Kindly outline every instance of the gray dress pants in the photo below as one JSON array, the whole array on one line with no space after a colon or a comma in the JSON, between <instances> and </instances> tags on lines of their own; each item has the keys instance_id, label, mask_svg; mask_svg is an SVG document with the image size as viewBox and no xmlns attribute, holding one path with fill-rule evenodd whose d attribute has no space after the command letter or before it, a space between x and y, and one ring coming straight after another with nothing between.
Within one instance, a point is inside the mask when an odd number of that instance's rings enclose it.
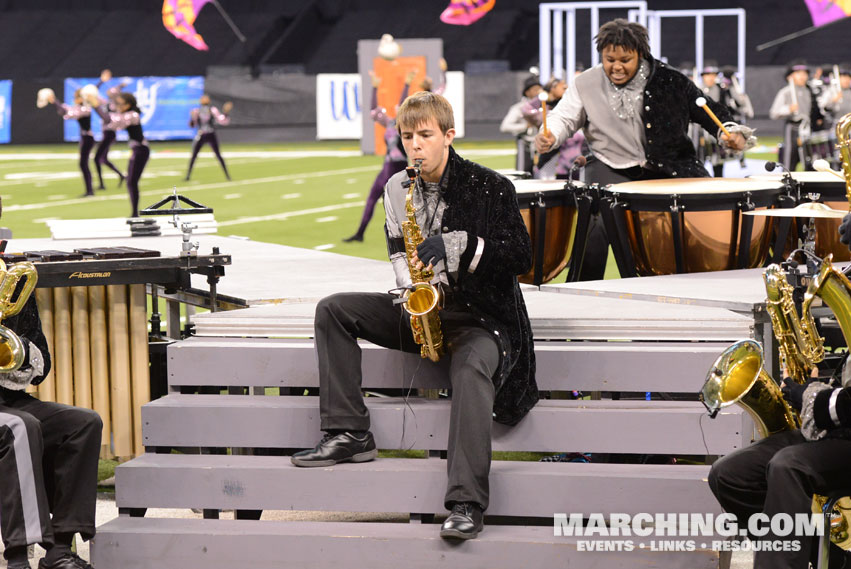
<instances>
[{"instance_id":1,"label":"gray dress pants","mask_svg":"<svg viewBox=\"0 0 851 569\"><path fill-rule=\"evenodd\" d=\"M393 304L395 296L385 293L340 293L325 298L317 305L315 321L315 339L319 365L321 430L369 431L370 419L361 391L361 351L357 342L359 338L387 348L419 353L419 346L413 341L408 315L399 304ZM484 329L474 317L451 305L440 312L445 351L450 354L451 406L447 460L448 482L445 498L447 509L454 502L475 502L487 509L489 496L488 478L491 458L491 429L495 388L492 380L500 361L497 345L490 331ZM410 385L410 378L399 377L399 387Z\"/></svg>"}]
</instances>

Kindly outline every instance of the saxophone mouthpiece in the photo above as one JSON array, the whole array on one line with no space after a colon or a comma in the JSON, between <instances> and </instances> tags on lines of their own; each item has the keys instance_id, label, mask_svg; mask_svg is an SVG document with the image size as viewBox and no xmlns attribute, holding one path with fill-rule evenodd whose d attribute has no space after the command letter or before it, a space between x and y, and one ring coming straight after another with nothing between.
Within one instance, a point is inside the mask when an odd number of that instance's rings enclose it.
<instances>
[{"instance_id":1,"label":"saxophone mouthpiece","mask_svg":"<svg viewBox=\"0 0 851 569\"><path fill-rule=\"evenodd\" d=\"M406 172L410 180L412 181L417 178L420 174L423 159L415 159L411 166L406 167Z\"/></svg>"}]
</instances>

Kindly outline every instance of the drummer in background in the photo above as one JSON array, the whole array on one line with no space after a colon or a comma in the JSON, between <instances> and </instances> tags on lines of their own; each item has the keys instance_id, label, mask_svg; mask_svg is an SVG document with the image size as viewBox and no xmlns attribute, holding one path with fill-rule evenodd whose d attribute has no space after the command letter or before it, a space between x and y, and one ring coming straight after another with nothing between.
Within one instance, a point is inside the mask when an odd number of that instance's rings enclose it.
<instances>
[{"instance_id":1,"label":"drummer in background","mask_svg":"<svg viewBox=\"0 0 851 569\"><path fill-rule=\"evenodd\" d=\"M839 82L837 86L832 80L830 86L822 92L819 102L820 107L831 117L833 122L851 112L851 63L844 63L839 66Z\"/></svg>"},{"instance_id":2,"label":"drummer in background","mask_svg":"<svg viewBox=\"0 0 851 569\"><path fill-rule=\"evenodd\" d=\"M744 119L753 117L753 111L749 100L745 94L738 89L732 89L732 81L728 84L720 80L721 71L714 60L705 60L701 75L701 89L706 96L726 107L735 121L744 124ZM698 151L699 156L704 157L712 163L714 177L723 177L724 162L734 156L720 147L711 132L702 131L700 139L702 152ZM732 68L732 72L727 70L731 77L736 68ZM744 156L740 154L742 161Z\"/></svg>"},{"instance_id":3,"label":"drummer in background","mask_svg":"<svg viewBox=\"0 0 851 569\"><path fill-rule=\"evenodd\" d=\"M576 132L572 137L566 138L562 144L545 153L538 154L536 163L533 169L533 178L551 180L556 178L565 179L569 176L573 162L581 154L586 146L584 135L580 132ZM548 112L558 104L567 88L567 83L563 80L554 77L547 84L544 89L549 94L546 103ZM524 118L537 129L541 126L543 114L541 100L537 98L526 102L522 110Z\"/></svg>"},{"instance_id":4,"label":"drummer in background","mask_svg":"<svg viewBox=\"0 0 851 569\"><path fill-rule=\"evenodd\" d=\"M500 126L500 131L515 136L517 145L516 170L532 173L533 168L531 149L537 128L526 120L523 115L523 109L527 102L537 100L538 95L543 89L537 76L532 75L524 81L521 99L510 107Z\"/></svg>"},{"instance_id":5,"label":"drummer in background","mask_svg":"<svg viewBox=\"0 0 851 569\"><path fill-rule=\"evenodd\" d=\"M779 159L789 171L794 171L800 162L804 162L802 142L807 139L812 131L822 129L823 117L812 89L808 84L809 74L809 69L806 63L801 59L790 62L785 75L788 84L779 90L769 111L769 115L772 120L784 120L784 134ZM805 164L805 170L812 170L811 164Z\"/></svg>"},{"instance_id":6,"label":"drummer in background","mask_svg":"<svg viewBox=\"0 0 851 569\"><path fill-rule=\"evenodd\" d=\"M541 131L536 137L536 147L540 153L548 152L582 129L592 154L585 169L585 182L604 184L675 177L707 177L708 173L696 156L695 149L687 134L689 122L696 122L711 132L720 131L712 120L695 102L704 94L690 79L675 69L651 56L646 28L622 18L603 24L594 40L603 62L579 75L570 86L565 96L548 117L547 132ZM608 252L608 240L598 212L592 218L584 264L579 276L583 280L603 279ZM723 134L717 137L722 145L741 152L756 142L752 129L732 122L729 111L714 101L707 101L708 105L726 126L731 136Z\"/></svg>"}]
</instances>

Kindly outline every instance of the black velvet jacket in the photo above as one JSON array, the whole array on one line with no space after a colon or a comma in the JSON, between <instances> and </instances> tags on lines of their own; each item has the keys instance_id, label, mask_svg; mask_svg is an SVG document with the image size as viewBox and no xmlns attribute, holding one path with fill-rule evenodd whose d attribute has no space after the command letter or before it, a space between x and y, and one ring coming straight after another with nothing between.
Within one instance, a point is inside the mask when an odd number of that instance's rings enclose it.
<instances>
[{"instance_id":1,"label":"black velvet jacket","mask_svg":"<svg viewBox=\"0 0 851 569\"><path fill-rule=\"evenodd\" d=\"M696 106L696 100L701 97L705 98L709 107L723 123L734 120L727 108L704 95L691 79L659 60L650 59L651 71L644 93L643 121L645 125L647 167L670 177L705 177L709 175L704 166L697 158L693 142L688 135L689 122L695 122L711 133L717 132L718 128L702 107Z\"/></svg>"},{"instance_id":2,"label":"black velvet jacket","mask_svg":"<svg viewBox=\"0 0 851 569\"><path fill-rule=\"evenodd\" d=\"M443 196L447 205L442 220L445 231L467 231L468 247L462 255L457 279L453 287L454 300L464 306L492 332L500 350L501 358L495 381L497 391L494 406L494 420L511 426L520 421L538 400L531 326L516 276L527 272L532 266L531 241L519 210L513 185L508 179L489 169L459 157L450 146L448 165L448 183ZM484 249L474 272L469 274L468 269L474 256L478 237L484 239Z\"/></svg>"},{"instance_id":3,"label":"black velvet jacket","mask_svg":"<svg viewBox=\"0 0 851 569\"><path fill-rule=\"evenodd\" d=\"M2 324L17 334L23 342L27 351L24 367L29 366L29 341L41 350L44 365L43 373L33 378L30 383L35 386L42 382L51 369L51 358L47 342L42 329L34 292L28 300L21 312L16 315L3 320ZM14 400L26 392L23 391L10 391L0 386L0 402Z\"/></svg>"}]
</instances>

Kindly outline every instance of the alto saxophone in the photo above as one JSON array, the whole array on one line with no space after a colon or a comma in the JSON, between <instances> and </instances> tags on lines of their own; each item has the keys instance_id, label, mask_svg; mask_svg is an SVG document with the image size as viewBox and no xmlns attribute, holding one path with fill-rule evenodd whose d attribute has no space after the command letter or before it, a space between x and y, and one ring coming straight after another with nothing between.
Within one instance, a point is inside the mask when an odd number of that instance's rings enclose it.
<instances>
[{"instance_id":1,"label":"alto saxophone","mask_svg":"<svg viewBox=\"0 0 851 569\"><path fill-rule=\"evenodd\" d=\"M412 283L410 289L405 291L403 307L410 315L410 320L414 341L421 346L421 357L437 362L443 354L443 339L439 314L440 292L430 282L434 275L433 270L426 268L418 269L412 259L417 247L424 239L416 219L413 203L413 196L422 160L415 160L413 166L406 169L409 179L409 187L405 202L406 220L401 224L407 261Z\"/></svg>"}]
</instances>

